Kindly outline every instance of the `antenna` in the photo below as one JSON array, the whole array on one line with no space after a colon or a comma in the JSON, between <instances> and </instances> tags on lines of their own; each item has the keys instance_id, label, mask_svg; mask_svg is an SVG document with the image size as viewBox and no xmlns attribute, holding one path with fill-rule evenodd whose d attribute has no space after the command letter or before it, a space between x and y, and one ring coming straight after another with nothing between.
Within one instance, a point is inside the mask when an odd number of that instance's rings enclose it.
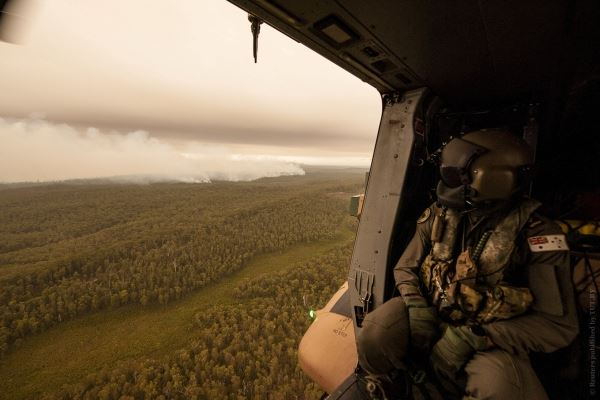
<instances>
[{"instance_id":1,"label":"antenna","mask_svg":"<svg viewBox=\"0 0 600 400\"><path fill-rule=\"evenodd\" d=\"M263 22L261 19L251 14L248 14L248 19L251 23L251 30L253 37L253 50L254 62L257 63L258 42L258 38L260 31L260 26Z\"/></svg>"}]
</instances>

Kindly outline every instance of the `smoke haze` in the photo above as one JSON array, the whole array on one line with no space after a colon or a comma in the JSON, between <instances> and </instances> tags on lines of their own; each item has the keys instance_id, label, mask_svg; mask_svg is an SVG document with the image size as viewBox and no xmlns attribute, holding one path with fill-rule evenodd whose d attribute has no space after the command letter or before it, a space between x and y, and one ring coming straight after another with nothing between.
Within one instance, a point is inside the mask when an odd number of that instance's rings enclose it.
<instances>
[{"instance_id":1,"label":"smoke haze","mask_svg":"<svg viewBox=\"0 0 600 400\"><path fill-rule=\"evenodd\" d=\"M265 24L261 28L258 65L252 58L252 40L247 13L224 0L182 0L174 2L67 0L19 0L11 10L17 18L6 26L18 45L0 42L0 92L7 94L0 99L0 182L61 180L98 177L143 175L143 180L170 179L200 181L219 179L244 180L267 176L302 173L301 165L369 166L381 113L381 98L376 90L324 58Z\"/></svg>"},{"instance_id":2,"label":"smoke haze","mask_svg":"<svg viewBox=\"0 0 600 400\"><path fill-rule=\"evenodd\" d=\"M0 42L0 90L11 96L0 96L0 117L25 118L33 112L42 112L49 120L64 122L74 126L94 126L104 131L116 130L120 132L142 129L167 142L174 140L198 140L204 143L248 144L294 148L311 147L304 155L309 156L319 149L326 149L332 155L340 156L352 153L368 156L372 150L381 112L381 98L376 90L321 56L265 24L261 28L258 65L252 59L252 41L247 13L223 0L181 0L176 2L65 0L18 0L23 23L20 46Z\"/></svg>"},{"instance_id":3,"label":"smoke haze","mask_svg":"<svg viewBox=\"0 0 600 400\"><path fill-rule=\"evenodd\" d=\"M146 131L136 131L125 133L115 131L105 132L95 128L77 129L66 124L56 124L34 117L26 119L0 119L0 182L50 181L104 177L116 177L120 181L146 182L163 181L206 182L212 180L226 180L237 181L284 175L301 175L305 172L296 163L265 157L240 157L225 146L207 145L196 142L188 142L180 149L169 143L153 137Z\"/></svg>"}]
</instances>

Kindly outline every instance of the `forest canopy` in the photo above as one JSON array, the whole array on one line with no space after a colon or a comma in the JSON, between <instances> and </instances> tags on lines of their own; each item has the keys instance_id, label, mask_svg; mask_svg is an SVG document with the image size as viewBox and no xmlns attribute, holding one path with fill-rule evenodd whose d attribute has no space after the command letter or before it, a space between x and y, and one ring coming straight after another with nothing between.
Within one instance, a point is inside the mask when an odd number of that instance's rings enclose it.
<instances>
[{"instance_id":1,"label":"forest canopy","mask_svg":"<svg viewBox=\"0 0 600 400\"><path fill-rule=\"evenodd\" d=\"M318 391L297 367L296 352L299 339L310 323L304 298L310 298L313 307L322 306L345 279L352 242L339 239L341 230L352 230L353 220L346 215L349 197L362 189L364 171L311 172L304 177L279 177L239 183L122 185L108 184L61 184L26 187L0 187L0 356L18 356L20 347L31 335L38 335L68 320L121 307L164 307L216 282L226 280L260 254L276 254L299 244L338 240L339 244L317 258L305 255L304 260L275 272L236 283L233 289L234 304L215 304L196 314L189 323L194 327L194 340L175 353L162 358L131 359L118 365L100 366L85 381L64 386L60 392L44 394L50 398L232 398L318 398Z\"/></svg>"}]
</instances>

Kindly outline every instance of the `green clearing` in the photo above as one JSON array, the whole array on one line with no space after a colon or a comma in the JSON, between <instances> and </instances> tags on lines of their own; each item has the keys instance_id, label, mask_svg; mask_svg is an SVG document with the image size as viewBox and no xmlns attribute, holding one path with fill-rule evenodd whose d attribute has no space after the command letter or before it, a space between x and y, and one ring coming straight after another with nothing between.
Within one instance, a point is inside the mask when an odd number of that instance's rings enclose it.
<instances>
[{"instance_id":1,"label":"green clearing","mask_svg":"<svg viewBox=\"0 0 600 400\"><path fill-rule=\"evenodd\" d=\"M44 333L27 338L19 348L9 354L0 364L0 398L13 399L26 399L38 396L42 393L55 391L63 385L77 382L91 373L126 360L162 357L181 348L194 339L193 316L204 308L212 305L242 303L233 297L233 289L238 283L247 278L283 270L295 264L323 254L338 245L352 240L354 236L347 223L343 223L335 240L295 245L285 250L255 257L241 270L176 302L163 306L144 307L133 305L97 313L64 323Z\"/></svg>"}]
</instances>

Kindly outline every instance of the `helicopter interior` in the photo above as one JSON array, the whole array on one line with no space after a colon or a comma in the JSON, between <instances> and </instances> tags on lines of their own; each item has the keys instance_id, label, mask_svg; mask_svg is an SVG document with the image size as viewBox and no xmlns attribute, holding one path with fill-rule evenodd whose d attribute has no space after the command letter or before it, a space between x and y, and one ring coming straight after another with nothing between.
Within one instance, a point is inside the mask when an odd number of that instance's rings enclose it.
<instances>
[{"instance_id":1,"label":"helicopter interior","mask_svg":"<svg viewBox=\"0 0 600 400\"><path fill-rule=\"evenodd\" d=\"M428 161L438 148L451 138L476 129L503 127L524 138L535 151L536 169L530 195L544 203L542 213L556 220L574 220L597 223L600 218L600 142L597 135L596 111L600 101L600 29L600 3L593 1L473 1L452 2L383 0L375 3L356 0L314 1L284 0L229 0L252 15L252 20L260 19L305 45L376 88L382 95L383 109L348 278L348 293L339 302L350 303L350 313L336 306L340 315L351 315L358 333L365 314L394 295L392 268L413 234L415 222L422 210L435 200L434 188L439 177L436 166ZM534 360L551 398L577 398L577 365L582 360L560 353ZM568 373L573 385L561 385ZM587 250L600 251L597 240ZM583 253L573 252L575 265ZM575 360L571 369L564 363L565 359Z\"/></svg>"}]
</instances>

